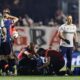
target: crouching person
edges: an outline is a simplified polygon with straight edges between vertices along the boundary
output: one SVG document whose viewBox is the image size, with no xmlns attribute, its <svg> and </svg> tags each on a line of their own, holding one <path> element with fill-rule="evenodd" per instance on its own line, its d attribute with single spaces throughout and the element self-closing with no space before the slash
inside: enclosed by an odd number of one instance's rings
<svg viewBox="0 0 80 80">
<path fill-rule="evenodd" d="M 44 59 L 43 57 L 44 61 L 43 65 L 38 68 L 40 69 L 45 68 L 45 72 L 43 73 L 46 73 L 50 75 L 53 74 L 58 74 L 60 70 L 64 65 L 64 59 L 60 53 L 54 50 L 46 50 L 42 48 L 41 47 L 38 51 L 38 53 L 39 55 L 44 57 Z"/>
<path fill-rule="evenodd" d="M 26 47 L 22 48 L 18 56 L 19 61 L 17 69 L 17 74 L 20 75 L 29 75 L 37 73 L 36 72 L 36 62 L 35 57 L 34 44 L 32 43 L 30 43 L 30 45 Z"/>
<path fill-rule="evenodd" d="M 43 48 L 40 48 L 37 52 L 37 59 L 36 57 L 37 65 L 37 74 L 40 75 L 46 75 L 48 73 L 48 69 L 47 69 L 50 61 L 48 61 L 44 54 L 45 53 Z"/>
</svg>

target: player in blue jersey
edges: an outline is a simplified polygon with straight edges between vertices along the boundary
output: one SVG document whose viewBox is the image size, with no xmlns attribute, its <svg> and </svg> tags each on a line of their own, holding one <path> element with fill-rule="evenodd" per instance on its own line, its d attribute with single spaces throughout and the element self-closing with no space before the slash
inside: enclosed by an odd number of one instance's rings
<svg viewBox="0 0 80 80">
<path fill-rule="evenodd" d="M 12 42 L 11 44 L 11 38 L 12 36 L 10 34 L 10 27 L 15 24 L 18 20 L 18 18 L 10 15 L 10 10 L 8 9 L 4 9 L 3 11 L 4 23 L 6 30 L 7 30 L 6 39 L 5 44 L 4 42 L 6 49 L 5 47 L 6 53 L 4 54 L 10 54 L 12 45 L 11 46 Z"/>
<path fill-rule="evenodd" d="M 2 14 L 0 14 L 0 70 L 1 68 L 4 75 L 6 74 L 4 73 L 6 70 L 8 66 L 7 64 L 5 55 L 2 53 L 5 53 L 4 44 L 6 40 L 6 34 L 7 32 L 5 27 L 3 26 L 5 26 L 4 23 Z"/>
<path fill-rule="evenodd" d="M 13 54 L 13 48 L 12 47 L 13 47 L 13 44 L 12 44 L 12 36 L 10 35 L 10 28 L 12 25 L 15 25 L 18 20 L 18 18 L 10 15 L 10 10 L 9 9 L 5 9 L 3 10 L 3 21 L 4 21 L 4 23 L 6 30 L 7 33 L 6 33 L 6 39 L 5 42 L 3 42 L 3 47 L 2 50 L 4 50 L 3 55 L 7 55 L 5 57 L 7 57 L 7 61 L 9 66 L 8 69 L 10 73 L 12 75 L 12 72 L 13 72 L 13 67 L 15 63 L 15 59 L 13 57 L 14 54 Z M 7 56 L 8 56 L 8 57 Z"/>
<path fill-rule="evenodd" d="M 10 34 L 10 27 L 14 25 L 15 25 L 18 20 L 18 18 L 11 15 L 10 14 L 10 10 L 9 9 L 5 9 L 4 11 L 3 9 L 4 22 L 5 26 L 7 30 L 7 42 L 9 42 L 10 41 L 12 36 Z"/>
</svg>

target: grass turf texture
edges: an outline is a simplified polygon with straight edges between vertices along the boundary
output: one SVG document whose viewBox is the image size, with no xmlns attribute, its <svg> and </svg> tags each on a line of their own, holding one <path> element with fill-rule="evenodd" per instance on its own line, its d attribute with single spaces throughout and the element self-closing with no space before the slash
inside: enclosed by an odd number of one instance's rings
<svg viewBox="0 0 80 80">
<path fill-rule="evenodd" d="M 0 80 L 80 80 L 80 76 L 0 76 Z"/>
</svg>

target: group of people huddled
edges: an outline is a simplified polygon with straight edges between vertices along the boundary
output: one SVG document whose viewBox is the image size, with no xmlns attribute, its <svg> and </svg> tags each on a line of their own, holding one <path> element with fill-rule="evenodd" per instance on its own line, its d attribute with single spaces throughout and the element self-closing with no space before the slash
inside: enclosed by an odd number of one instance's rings
<svg viewBox="0 0 80 80">
<path fill-rule="evenodd" d="M 23 48 L 21 50 L 18 56 L 18 60 L 19 60 L 17 68 L 17 73 L 20 75 L 26 75 L 30 74 L 28 75 L 32 74 L 35 75 L 33 74 L 37 75 L 41 74 L 42 75 L 46 75 L 44 74 L 50 75 L 57 74 L 58 75 L 60 70 L 64 65 L 64 59 L 62 55 L 58 52 L 54 50 L 49 49 L 48 51 L 48 49 L 40 48 L 36 50 L 35 47 L 34 43 L 30 43 L 30 45 Z"/>
</svg>

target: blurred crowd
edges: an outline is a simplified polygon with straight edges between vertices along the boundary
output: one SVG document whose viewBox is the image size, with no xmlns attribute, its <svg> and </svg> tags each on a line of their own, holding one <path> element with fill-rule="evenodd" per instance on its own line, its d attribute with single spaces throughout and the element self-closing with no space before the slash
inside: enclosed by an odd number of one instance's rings
<svg viewBox="0 0 80 80">
<path fill-rule="evenodd" d="M 26 14 L 25 13 L 24 17 L 19 16 L 19 20 L 17 24 L 17 26 L 33 26 L 37 25 L 40 26 L 44 25 L 49 26 L 53 26 L 60 25 L 66 22 L 66 15 L 62 12 L 64 11 L 58 10 L 57 11 L 55 15 L 55 18 L 50 18 L 52 19 L 48 20 L 49 21 L 45 23 L 42 21 L 36 22 L 35 23 L 33 19 Z"/>
<path fill-rule="evenodd" d="M 1 13 L 3 9 L 9 8 L 11 12 L 11 14 L 18 17 L 19 19 L 19 20 L 16 25 L 19 26 L 34 26 L 38 25 L 39 26 L 43 25 L 50 26 L 54 26 L 63 24 L 66 20 L 66 16 L 68 15 L 64 14 L 64 12 L 60 9 L 56 9 L 56 11 L 54 11 L 53 17 L 47 18 L 46 18 L 43 20 L 41 19 L 37 21 L 35 21 L 33 17 L 29 15 L 29 11 L 27 14 L 26 6 L 27 8 L 26 3 L 28 1 L 24 0 L 1 0 L 0 3 L 1 1 L 0 6 L 1 7 L 0 10 Z"/>
<path fill-rule="evenodd" d="M 34 26 L 40 26 L 44 25 L 49 26 L 53 26 L 60 25 L 66 22 L 66 16 L 61 10 L 57 10 L 56 15 L 55 13 L 55 18 L 52 18 L 46 22 L 45 20 L 46 23 L 45 23 L 42 21 L 35 22 L 33 19 L 26 14 L 22 16 L 18 16 L 19 20 L 16 25 L 17 26 L 31 26 L 29 27 Z M 5 8 L 5 9 L 9 9 L 10 10 L 9 8 Z"/>
</svg>

